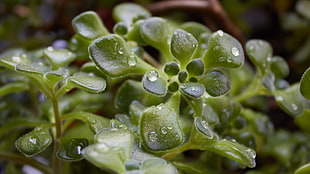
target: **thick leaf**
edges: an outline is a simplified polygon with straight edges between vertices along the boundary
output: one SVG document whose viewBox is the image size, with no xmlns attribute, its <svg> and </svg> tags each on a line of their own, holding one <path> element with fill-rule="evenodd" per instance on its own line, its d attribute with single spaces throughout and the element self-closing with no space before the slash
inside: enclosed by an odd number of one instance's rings
<svg viewBox="0 0 310 174">
<path fill-rule="evenodd" d="M 34 77 L 38 79 L 39 79 L 43 78 L 44 74 L 49 71 L 51 70 L 48 67 L 41 64 L 37 64 L 33 63 L 35 64 L 20 64 L 16 65 L 15 69 L 16 69 L 17 72 L 20 72 L 24 74 L 25 75 Z"/>
<path fill-rule="evenodd" d="M 44 74 L 44 76 L 47 81 L 50 85 L 50 86 L 54 86 L 56 84 L 60 81 L 68 77 L 69 75 L 69 70 L 65 68 L 60 68 L 58 69 L 53 71 L 49 71 Z"/>
<path fill-rule="evenodd" d="M 175 62 L 169 62 L 165 64 L 164 67 L 164 71 L 167 75 L 172 76 L 177 75 L 179 73 L 180 69 L 179 64 Z"/>
<path fill-rule="evenodd" d="M 142 82 L 143 88 L 147 91 L 153 94 L 158 96 L 162 96 L 166 95 L 167 91 L 167 82 L 163 78 L 159 76 L 158 72 L 154 70 L 152 70 L 148 72 L 143 76 Z"/>
<path fill-rule="evenodd" d="M 211 35 L 210 40 L 209 38 L 208 46 L 206 54 L 202 58 L 206 67 L 208 68 L 213 67 L 219 67 L 236 68 L 240 67 L 244 62 L 244 55 L 242 46 L 236 39 L 220 30 Z"/>
<path fill-rule="evenodd" d="M 180 87 L 180 89 L 181 93 L 191 98 L 198 98 L 202 96 L 204 94 L 205 90 L 204 86 L 202 84 L 198 83 L 182 83 Z"/>
<path fill-rule="evenodd" d="M 186 69 L 190 76 L 198 76 L 203 74 L 204 72 L 204 65 L 202 60 L 200 59 L 193 59 L 195 60 L 191 60 L 186 67 Z"/>
<path fill-rule="evenodd" d="M 29 84 L 22 82 L 13 82 L 2 86 L 1 88 L 0 86 L 0 97 L 1 97 L 8 94 L 13 93 L 18 93 L 29 89 Z"/>
<path fill-rule="evenodd" d="M 52 138 L 49 132 L 45 129 L 39 127 L 37 128 L 36 128 L 32 131 L 24 135 L 18 139 L 17 140 L 15 143 L 16 148 L 23 154 L 28 157 L 31 157 L 36 155 L 44 150 L 51 144 L 52 140 Z"/>
<path fill-rule="evenodd" d="M 57 69 L 65 66 L 74 60 L 76 56 L 75 55 L 75 54 L 65 49 L 54 49 L 53 47 L 49 47 L 44 50 L 44 57 L 45 55 L 55 71 Z"/>
<path fill-rule="evenodd" d="M 247 41 L 245 48 L 246 46 L 246 51 L 250 59 L 258 69 L 259 69 L 263 72 L 265 72 L 267 67 L 268 59 L 270 59 L 272 55 L 272 49 L 271 45 L 267 42 L 263 40 L 258 40 L 255 39 Z"/>
<path fill-rule="evenodd" d="M 198 44 L 198 42 L 193 35 L 181 29 L 177 29 L 173 34 L 171 40 L 171 52 L 174 57 L 180 61 L 181 66 L 185 66 L 191 58 L 193 54 L 197 48 Z"/>
<path fill-rule="evenodd" d="M 278 56 L 275 56 L 270 59 L 270 70 L 272 71 L 276 78 L 282 78 L 286 77 L 289 73 L 289 67 L 287 63 L 283 58 Z"/>
<path fill-rule="evenodd" d="M 199 117 L 195 117 L 194 124 L 196 129 L 201 133 L 208 139 L 218 139 L 218 135 L 216 135 L 210 126 L 207 121 L 203 120 Z"/>
<path fill-rule="evenodd" d="M 16 55 L 5 57 L 0 57 L 0 65 L 13 70 L 15 69 L 16 65 L 21 64 L 28 64 L 29 62 L 29 61 L 26 55 L 24 54 L 20 55 Z"/>
<path fill-rule="evenodd" d="M 187 79 L 188 75 L 188 73 L 184 71 L 180 71 L 182 72 L 179 72 L 178 77 L 178 79 L 180 83 L 184 83 Z"/>
<path fill-rule="evenodd" d="M 110 147 L 103 143 L 97 143 L 88 146 L 82 150 L 82 154 L 85 159 L 89 161 L 96 166 L 100 168 L 103 168 L 111 170 L 117 173 L 124 173 L 125 171 L 125 167 L 121 154 L 123 153 L 121 149 Z"/>
<path fill-rule="evenodd" d="M 129 130 L 123 129 L 109 128 L 105 128 L 107 129 L 104 129 L 95 136 L 95 142 L 101 144 L 103 143 L 109 147 L 117 148 L 123 153 L 119 154 L 124 164 L 129 158 L 131 153 L 131 149 L 133 142 L 133 138 L 134 138 L 132 134 Z"/>
<path fill-rule="evenodd" d="M 310 109 L 305 109 L 305 110 L 302 115 L 301 115 L 295 119 L 296 123 L 300 129 L 301 128 L 303 131 L 304 132 L 310 134 Z"/>
<path fill-rule="evenodd" d="M 165 174 L 177 174 L 178 172 L 174 166 L 170 164 L 167 163 L 164 159 L 158 158 L 152 158 L 150 159 L 144 160 L 142 164 L 142 169 L 144 174 L 152 174 L 156 173 Z"/>
<path fill-rule="evenodd" d="M 112 77 L 117 77 L 126 76 L 132 74 L 144 74 L 147 70 L 154 69 L 150 65 L 146 63 L 134 54 L 121 36 L 112 34 L 107 36 L 101 37 L 95 40 L 90 44 L 89 49 L 90 58 L 94 61 L 99 69 L 105 74 Z"/>
<path fill-rule="evenodd" d="M 114 18 L 117 22 L 122 21 L 128 26 L 130 26 L 130 24 L 134 23 L 134 20 L 139 19 L 145 19 L 150 17 L 151 16 L 150 12 L 146 10 L 146 9 L 139 5 L 134 3 L 122 3 L 114 8 L 113 11 L 113 16 Z"/>
<path fill-rule="evenodd" d="M 130 31 L 128 31 L 127 36 L 127 40 L 132 41 L 134 41 L 139 44 L 143 45 L 147 45 L 147 44 L 142 37 L 140 33 L 141 28 L 142 24 L 143 26 L 144 20 L 140 20 L 136 22 L 135 22 L 132 27 Z"/>
<path fill-rule="evenodd" d="M 256 165 L 255 159 L 256 155 L 255 151 L 240 144 L 236 142 L 230 141 L 223 139 L 224 140 L 216 141 L 212 141 L 208 143 L 205 147 L 205 149 L 219 154 L 234 160 L 251 168 L 255 167 Z"/>
<path fill-rule="evenodd" d="M 178 116 L 179 102 L 180 94 L 175 93 L 170 99 L 167 103 L 154 106 L 145 109 L 141 117 L 140 126 L 140 132 L 142 143 L 145 147 L 151 151 L 159 152 L 162 151 L 167 151 L 175 148 L 181 145 L 183 141 L 184 136 L 180 126 Z"/>
<path fill-rule="evenodd" d="M 91 11 L 86 11 L 88 12 L 84 12 L 77 16 L 72 20 L 72 24 L 74 29 L 76 33 L 83 37 L 87 39 L 92 40 L 101 36 L 108 35 L 109 33 L 105 27 L 102 23 L 100 18 L 95 12 Z"/>
<path fill-rule="evenodd" d="M 113 28 L 114 33 L 119 35 L 123 35 L 127 34 L 128 30 L 127 26 L 122 22 L 119 22 L 115 24 Z"/>
<path fill-rule="evenodd" d="M 306 174 L 310 173 L 310 163 L 306 164 L 300 167 L 296 170 L 294 174 Z M 310 19 L 310 14 L 309 17 Z"/>
<path fill-rule="evenodd" d="M 85 74 L 81 75 L 78 75 L 69 77 L 68 80 L 68 86 L 71 87 L 75 87 L 83 89 L 90 92 L 99 93 L 104 91 L 106 87 L 106 81 L 102 78 L 101 77 L 89 76 Z"/>
<path fill-rule="evenodd" d="M 294 85 L 284 90 L 278 90 L 274 91 L 274 95 L 277 102 L 284 111 L 293 116 L 298 116 L 302 114 L 304 110 L 304 105 L 302 99 L 302 97 L 299 90 L 298 85 Z"/>
<path fill-rule="evenodd" d="M 162 100 L 162 99 L 145 91 L 142 86 L 140 82 L 135 81 L 131 80 L 127 80 L 127 81 L 122 84 L 122 85 L 118 90 L 116 95 L 115 102 L 116 107 L 127 113 L 130 105 L 133 101 L 137 101 L 146 106 L 149 106 L 158 104 L 163 101 Z"/>
<path fill-rule="evenodd" d="M 208 33 L 212 34 L 211 33 L 210 29 L 206 27 L 206 26 L 196 22 L 186 22 L 184 23 L 180 26 L 183 30 L 184 30 L 190 33 L 197 39 L 199 39 L 199 37 L 200 37 L 202 33 Z"/>
<path fill-rule="evenodd" d="M 0 137 L 1 137 L 6 134 L 10 132 L 11 130 L 21 128 L 33 128 L 43 124 L 47 122 L 39 121 L 40 120 L 35 121 L 28 118 L 26 119 L 16 118 L 8 121 L 3 125 L 0 128 Z"/>
<path fill-rule="evenodd" d="M 138 126 L 139 122 L 143 112 L 146 108 L 146 107 L 141 104 L 140 103 L 135 101 L 136 102 L 133 102 L 131 103 L 129 108 L 129 112 L 131 116 L 131 123 L 134 125 Z"/>
<path fill-rule="evenodd" d="M 310 68 L 308 68 L 304 73 L 301 79 L 300 84 L 300 92 L 306 99 L 310 100 Z"/>
<path fill-rule="evenodd" d="M 228 78 L 225 74 L 220 71 L 215 70 L 208 73 L 199 80 L 200 83 L 204 85 L 206 90 L 208 94 L 214 97 L 216 97 L 224 95 L 228 93 L 231 87 L 230 82 Z"/>
<path fill-rule="evenodd" d="M 60 148 L 58 152 L 57 153 L 58 158 L 68 161 L 78 161 L 83 159 L 82 153 L 82 149 L 85 148 L 88 144 L 88 140 L 83 138 L 61 138 L 60 141 Z"/>
</svg>

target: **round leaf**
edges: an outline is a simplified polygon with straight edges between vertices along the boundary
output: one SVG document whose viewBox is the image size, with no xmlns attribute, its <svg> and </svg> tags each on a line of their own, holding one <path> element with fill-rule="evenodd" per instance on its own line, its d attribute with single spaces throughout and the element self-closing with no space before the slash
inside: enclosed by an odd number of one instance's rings
<svg viewBox="0 0 310 174">
<path fill-rule="evenodd" d="M 180 70 L 180 69 L 179 65 L 175 62 L 169 62 L 165 64 L 164 68 L 164 72 L 168 75 L 173 76 L 178 74 Z"/>
<path fill-rule="evenodd" d="M 16 148 L 23 154 L 28 157 L 31 157 L 36 155 L 44 150 L 51 144 L 52 140 L 52 138 L 48 131 L 40 128 L 35 128 L 34 130 L 26 134 L 18 139 L 17 140 L 15 143 Z"/>
<path fill-rule="evenodd" d="M 224 95 L 228 93 L 231 87 L 230 82 L 227 76 L 223 73 L 219 71 L 215 70 L 210 72 L 200 79 L 199 82 L 203 84 L 208 94 L 215 97 Z"/>
<path fill-rule="evenodd" d="M 215 134 L 210 126 L 207 121 L 203 120 L 199 117 L 195 117 L 194 124 L 196 129 L 203 134 L 204 134 L 204 136 L 208 139 L 217 139 L 217 135 Z"/>
<path fill-rule="evenodd" d="M 209 39 L 207 51 L 203 57 L 203 60 L 207 68 L 214 67 L 219 67 L 236 68 L 240 67 L 244 62 L 244 55 L 242 46 L 236 39 L 220 30 L 211 35 L 210 39 Z"/>
<path fill-rule="evenodd" d="M 191 60 L 186 67 L 187 72 L 192 76 L 198 76 L 203 74 L 204 72 L 204 65 L 202 60 L 200 59 L 193 59 L 195 60 Z"/>
<path fill-rule="evenodd" d="M 183 30 L 184 30 L 190 33 L 197 39 L 199 38 L 202 33 L 211 33 L 210 29 L 205 26 L 205 25 L 195 22 L 186 22 L 184 23 L 180 26 Z"/>
<path fill-rule="evenodd" d="M 270 61 L 270 70 L 272 71 L 276 78 L 282 78 L 286 77 L 289 73 L 289 67 L 287 63 L 282 57 L 276 56 L 274 57 L 272 57 Z"/>
<path fill-rule="evenodd" d="M 146 9 L 139 5 L 134 3 L 122 3 L 114 8 L 113 11 L 113 16 L 116 21 L 123 21 L 128 27 L 132 22 L 133 24 L 133 20 L 138 17 L 141 18 L 148 18 L 151 16 L 150 12 L 146 10 Z"/>
<path fill-rule="evenodd" d="M 198 83 L 183 83 L 182 85 L 181 83 L 180 89 L 181 93 L 189 97 L 194 98 L 198 98 L 202 96 L 204 94 L 205 90 L 204 86 L 202 84 Z"/>
<path fill-rule="evenodd" d="M 73 76 L 68 78 L 68 87 L 70 88 L 75 87 L 83 89 L 90 92 L 99 93 L 104 91 L 106 87 L 106 81 L 102 78 L 93 76 L 81 75 L 76 75 L 78 76 Z"/>
<path fill-rule="evenodd" d="M 114 77 L 119 77 L 129 75 L 131 74 L 144 73 L 148 70 L 153 68 L 138 57 L 134 54 L 128 46 L 123 38 L 118 35 L 112 34 L 107 36 L 101 37 L 95 40 L 90 44 L 89 49 L 90 58 L 92 59 L 101 71 L 109 76 Z"/>
<path fill-rule="evenodd" d="M 67 65 L 68 63 L 72 62 L 75 58 L 76 57 L 75 54 L 65 49 L 55 49 L 52 47 L 48 47 L 48 48 L 44 50 L 44 57 L 45 55 L 52 66 L 54 70 L 60 68 L 58 67 L 63 67 Z"/>
<path fill-rule="evenodd" d="M 152 71 L 147 72 L 143 77 L 142 81 L 143 87 L 145 90 L 153 94 L 160 96 L 164 96 L 167 92 L 167 82 L 162 78 L 159 75 L 156 71 L 152 70 Z"/>
<path fill-rule="evenodd" d="M 195 51 L 198 45 L 198 42 L 193 35 L 181 29 L 177 29 L 173 34 L 171 40 L 171 51 L 172 55 L 180 61 L 180 64 L 184 66 L 191 58 L 191 57 Z"/>
<path fill-rule="evenodd" d="M 72 21 L 72 24 L 75 31 L 77 33 L 81 36 L 87 39 L 92 40 L 96 38 L 102 36 L 110 34 L 102 23 L 100 18 L 95 12 L 91 11 L 87 11 L 87 12 L 82 13 L 74 18 Z"/>
<path fill-rule="evenodd" d="M 310 68 L 308 68 L 304 73 L 301 79 L 300 84 L 300 91 L 303 96 L 309 100 L 310 100 Z"/>
</svg>

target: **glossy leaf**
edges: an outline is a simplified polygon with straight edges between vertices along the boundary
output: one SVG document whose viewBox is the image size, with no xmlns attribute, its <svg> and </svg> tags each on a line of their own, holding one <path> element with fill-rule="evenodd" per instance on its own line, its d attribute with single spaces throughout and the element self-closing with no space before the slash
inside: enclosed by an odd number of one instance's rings
<svg viewBox="0 0 310 174">
<path fill-rule="evenodd" d="M 116 107 L 127 113 L 129 109 L 130 104 L 134 101 L 137 101 L 146 106 L 155 105 L 160 103 L 161 101 L 162 103 L 162 99 L 145 91 L 143 88 L 143 87 L 140 82 L 135 81 L 131 80 L 128 80 L 122 84 L 118 90 L 116 95 L 115 102 Z"/>
<path fill-rule="evenodd" d="M 72 76 L 68 78 L 68 86 L 71 87 L 75 87 L 83 89 L 90 92 L 99 93 L 104 91 L 106 87 L 106 81 L 102 78 L 100 77 L 90 76 L 86 74 L 82 74 L 80 75 Z"/>
<path fill-rule="evenodd" d="M 296 123 L 298 126 L 298 127 L 302 129 L 303 131 L 304 132 L 309 134 L 310 132 L 310 109 L 305 109 L 305 110 L 302 115 L 301 115 L 295 119 Z"/>
<path fill-rule="evenodd" d="M 282 78 L 286 77 L 289 73 L 289 67 L 287 63 L 283 58 L 278 56 L 275 56 L 270 59 L 270 70 L 272 71 L 276 78 Z"/>
<path fill-rule="evenodd" d="M 310 173 L 310 163 L 308 163 L 300 167 L 296 170 L 294 174 L 306 174 Z"/>
<path fill-rule="evenodd" d="M 34 77 L 39 79 L 43 78 L 44 74 L 45 73 L 51 70 L 48 67 L 41 64 L 17 64 L 15 68 L 17 72 L 20 72 L 24 74 L 25 75 Z"/>
<path fill-rule="evenodd" d="M 216 135 L 213 131 L 211 127 L 208 123 L 207 121 L 203 120 L 199 117 L 195 117 L 194 122 L 195 128 L 201 133 L 208 139 L 218 139 L 218 135 Z"/>
<path fill-rule="evenodd" d="M 0 65 L 13 70 L 15 69 L 16 65 L 21 64 L 28 64 L 29 62 L 28 57 L 24 54 L 20 55 L 14 55 L 6 57 L 7 56 L 1 57 L 0 58 Z"/>
<path fill-rule="evenodd" d="M 29 89 L 29 85 L 27 83 L 21 82 L 14 82 L 7 84 L 0 87 L 0 97 L 1 97 L 8 94 L 13 93 L 18 93 Z"/>
<path fill-rule="evenodd" d="M 147 108 L 138 102 L 135 101 L 131 103 L 129 108 L 129 112 L 131 116 L 131 123 L 134 125 L 138 126 L 141 116 L 143 112 L 143 111 Z"/>
<path fill-rule="evenodd" d="M 203 74 L 204 72 L 204 65 L 202 60 L 200 59 L 193 59 L 195 60 L 191 60 L 186 67 L 186 69 L 190 76 L 198 76 Z"/>
<path fill-rule="evenodd" d="M 123 35 L 127 34 L 128 30 L 127 26 L 122 22 L 118 22 L 118 23 L 114 25 L 113 29 L 114 33 L 118 34 L 119 35 Z"/>
<path fill-rule="evenodd" d="M 267 67 L 267 62 L 268 58 L 270 59 L 272 55 L 272 49 L 271 45 L 267 42 L 263 40 L 252 39 L 254 40 L 252 40 L 247 41 L 245 48 L 246 46 L 246 51 L 249 56 L 250 60 L 254 63 L 254 65 L 258 68 L 263 72 L 265 72 Z"/>
<path fill-rule="evenodd" d="M 142 143 L 148 150 L 156 152 L 167 151 L 175 148 L 181 145 L 184 137 L 183 133 L 179 124 L 178 114 L 179 100 L 180 96 L 177 92 L 169 99 L 168 103 L 162 104 L 156 106 L 152 106 L 144 110 L 143 115 L 142 113 L 140 124 L 139 124 Z"/>
<path fill-rule="evenodd" d="M 165 80 L 161 77 L 159 75 L 157 71 L 152 70 L 152 71 L 147 72 L 143 77 L 142 82 L 143 88 L 147 91 L 155 95 L 160 96 L 164 96 L 167 92 L 167 84 L 166 80 Z"/>
<path fill-rule="evenodd" d="M 17 140 L 15 143 L 16 148 L 23 154 L 28 157 L 31 157 L 36 155 L 44 150 L 51 144 L 52 140 L 52 138 L 49 132 L 46 130 L 39 127 L 37 128 L 36 128 L 32 131 L 24 135 L 18 139 Z"/>
<path fill-rule="evenodd" d="M 53 86 L 62 80 L 68 77 L 69 75 L 69 70 L 65 68 L 60 68 L 58 69 L 53 71 L 49 71 L 44 74 L 44 76 L 47 81 L 50 85 L 51 86 Z"/>
<path fill-rule="evenodd" d="M 220 71 L 215 70 L 208 73 L 199 80 L 200 83 L 203 84 L 208 94 L 214 97 L 221 96 L 227 94 L 231 88 L 230 81 L 226 75 Z"/>
<path fill-rule="evenodd" d="M 122 3 L 114 8 L 113 11 L 113 16 L 114 18 L 117 22 L 122 21 L 128 26 L 133 23 L 136 18 L 140 18 L 145 19 L 150 17 L 151 16 L 150 12 L 146 10 L 146 9 L 139 5 L 134 3 Z"/>
<path fill-rule="evenodd" d="M 209 38 L 208 46 L 206 54 L 202 58 L 206 67 L 206 68 L 215 67 L 237 68 L 244 64 L 244 56 L 243 49 L 241 45 L 236 39 L 220 30 L 211 35 L 210 40 Z"/>
<path fill-rule="evenodd" d="M 212 34 L 211 33 L 210 29 L 205 26 L 205 25 L 195 22 L 186 22 L 184 23 L 180 26 L 183 30 L 184 30 L 190 33 L 197 39 L 201 36 L 202 33 L 208 33 Z"/>
<path fill-rule="evenodd" d="M 184 83 L 187 79 L 188 75 L 188 73 L 184 71 L 180 71 L 182 72 L 179 72 L 178 77 L 178 79 L 180 83 Z"/>
<path fill-rule="evenodd" d="M 75 54 L 65 49 L 54 49 L 53 47 L 49 47 L 44 50 L 44 54 L 52 66 L 53 69 L 55 70 L 61 67 L 63 67 L 65 66 L 74 60 L 76 56 L 75 55 Z"/>
<path fill-rule="evenodd" d="M 82 153 L 82 149 L 86 147 L 88 145 L 88 141 L 87 139 L 79 138 L 61 138 L 60 141 L 60 148 L 58 152 L 57 153 L 58 158 L 68 161 L 78 161 L 83 159 Z"/>
<path fill-rule="evenodd" d="M 177 174 L 178 172 L 174 166 L 170 164 L 167 163 L 164 159 L 158 158 L 150 158 L 152 159 L 147 159 L 143 161 L 142 166 L 143 167 L 141 167 L 144 174 L 151 174 L 155 173 L 168 174 Z"/>
<path fill-rule="evenodd" d="M 150 65 L 146 63 L 134 54 L 121 36 L 112 34 L 107 36 L 101 37 L 95 40 L 90 44 L 89 49 L 90 58 L 94 61 L 98 68 L 105 74 L 112 77 L 119 77 L 126 76 L 132 74 L 141 74 L 147 72 L 147 70 L 154 69 Z"/>
<path fill-rule="evenodd" d="M 164 67 L 164 72 L 168 75 L 173 76 L 178 74 L 180 70 L 180 69 L 179 65 L 175 62 L 169 62 L 165 64 Z"/>
<path fill-rule="evenodd" d="M 294 85 L 284 90 L 278 90 L 274 92 L 274 95 L 277 102 L 284 111 L 293 116 L 298 116 L 302 114 L 304 110 L 304 107 L 301 94 L 300 93 L 298 87 L 298 85 Z"/>
<path fill-rule="evenodd" d="M 174 57 L 179 60 L 180 64 L 184 66 L 186 65 L 191 58 L 193 54 L 197 48 L 198 44 L 198 42 L 193 35 L 181 29 L 177 29 L 173 34 L 171 40 L 171 52 Z"/>
<path fill-rule="evenodd" d="M 205 90 L 204 86 L 202 84 L 198 83 L 182 83 L 180 87 L 180 89 L 181 93 L 191 98 L 198 98 L 202 96 L 204 94 Z"/>
<path fill-rule="evenodd" d="M 83 37 L 87 39 L 92 40 L 101 36 L 108 35 L 109 33 L 101 21 L 100 17 L 94 12 L 92 11 L 86 11 L 88 12 L 84 12 L 77 16 L 72 20 L 72 24 L 74 29 L 76 33 Z"/>
<path fill-rule="evenodd" d="M 142 24 L 143 26 L 144 20 L 140 20 L 138 21 L 133 24 L 132 23 L 132 28 L 128 31 L 127 36 L 127 40 L 132 41 L 134 41 L 142 45 L 147 45 L 147 44 L 142 37 L 140 33 L 141 28 Z"/>
<path fill-rule="evenodd" d="M 310 100 L 310 68 L 308 68 L 304 73 L 301 79 L 300 84 L 300 92 L 303 96 L 309 100 Z"/>
</svg>

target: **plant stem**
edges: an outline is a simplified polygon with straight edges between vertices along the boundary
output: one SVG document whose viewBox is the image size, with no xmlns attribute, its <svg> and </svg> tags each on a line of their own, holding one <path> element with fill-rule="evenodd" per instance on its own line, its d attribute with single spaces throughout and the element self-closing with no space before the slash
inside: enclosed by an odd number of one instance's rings
<svg viewBox="0 0 310 174">
<path fill-rule="evenodd" d="M 57 98 L 54 98 L 50 101 L 52 101 L 54 113 L 55 121 L 56 133 L 54 139 L 53 156 L 53 164 L 54 174 L 60 174 L 61 172 L 61 161 L 58 159 L 56 154 L 59 149 L 60 145 L 59 142 L 59 138 L 60 138 L 62 133 L 61 126 L 62 126 L 61 123 L 60 115 L 59 111 L 58 100 Z"/>
<path fill-rule="evenodd" d="M 17 163 L 25 165 L 28 165 L 33 167 L 41 171 L 46 174 L 52 174 L 52 169 L 47 166 L 46 165 L 39 162 L 30 158 L 25 157 L 20 155 L 12 154 L 14 153 L 0 151 L 0 158 L 3 159 Z"/>
</svg>

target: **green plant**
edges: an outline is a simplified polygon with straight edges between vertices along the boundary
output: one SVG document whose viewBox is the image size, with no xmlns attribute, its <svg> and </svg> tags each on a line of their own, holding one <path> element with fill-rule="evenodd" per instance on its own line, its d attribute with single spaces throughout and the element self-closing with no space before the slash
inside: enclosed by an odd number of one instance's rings
<svg viewBox="0 0 310 174">
<path fill-rule="evenodd" d="M 307 161 L 310 157 L 308 153 L 302 154 L 304 150 L 309 150 L 309 138 L 301 134 L 292 134 L 274 131 L 272 123 L 267 115 L 260 111 L 260 102 L 264 102 L 267 97 L 272 97 L 287 114 L 300 117 L 299 126 L 310 132 L 304 120 L 309 120 L 309 83 L 310 73 L 309 68 L 304 74 L 300 83 L 291 85 L 283 79 L 289 74 L 289 67 L 283 58 L 273 55 L 272 48 L 268 42 L 256 39 L 250 40 L 245 45 L 245 54 L 241 44 L 232 36 L 220 30 L 212 33 L 207 27 L 194 22 L 177 24 L 160 17 L 152 17 L 150 13 L 142 7 L 135 4 L 125 3 L 117 6 L 113 12 L 116 23 L 111 34 L 105 27 L 96 13 L 90 11 L 82 13 L 73 19 L 72 24 L 76 33 L 72 38 L 67 49 L 56 49 L 49 47 L 32 51 L 12 49 L 2 53 L 0 59 L 2 83 L 0 94 L 4 99 L 1 107 L 3 120 L 0 135 L 3 140 L 8 131 L 13 135 L 1 144 L 0 158 L 13 162 L 7 164 L 7 170 L 15 170 L 10 168 L 15 162 L 30 165 L 46 173 L 69 173 L 75 171 L 84 171 L 70 162 L 86 159 L 89 163 L 84 163 L 92 173 L 100 172 L 99 168 L 114 173 L 218 173 L 239 168 L 254 168 L 256 154 L 271 155 L 280 160 L 280 164 L 288 165 L 286 172 L 292 172 Z M 143 48 L 153 47 L 161 54 L 157 61 Z M 304 145 L 303 149 L 298 149 L 302 158 L 292 163 L 294 150 L 300 145 Z M 185 152 L 198 149 L 200 153 L 189 162 Z M 46 165 L 31 158 L 40 155 L 46 159 L 50 165 Z M 288 146 L 280 146 L 283 138 L 292 140 Z M 23 135 L 19 133 L 20 127 L 33 129 Z M 249 64 L 243 57 L 246 53 L 256 70 L 251 68 Z M 309 169 L 309 165 L 295 171 L 299 174 Z M 12 144 L 26 157 L 16 154 Z M 80 66 L 76 66 L 75 61 L 87 62 Z M 280 165 L 268 168 L 269 172 Z M 102 117 L 106 114 L 114 118 Z M 17 105 L 20 99 L 26 100 Z M 265 168 L 256 172 L 265 172 Z M 12 118 L 7 118 L 12 115 L 17 115 Z"/>
</svg>

